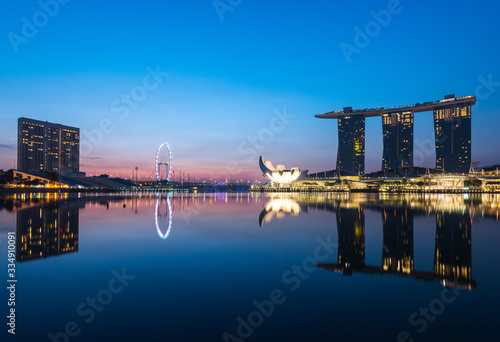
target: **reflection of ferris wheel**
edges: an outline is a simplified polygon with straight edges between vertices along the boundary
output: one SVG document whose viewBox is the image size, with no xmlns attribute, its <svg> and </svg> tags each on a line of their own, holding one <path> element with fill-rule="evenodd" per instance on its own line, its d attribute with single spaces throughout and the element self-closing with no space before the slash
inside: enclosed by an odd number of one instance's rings
<svg viewBox="0 0 500 342">
<path fill-rule="evenodd" d="M 156 178 L 158 182 L 161 181 L 161 166 L 165 164 L 166 170 L 166 181 L 170 181 L 171 174 L 172 170 L 172 154 L 171 149 L 168 143 L 164 141 L 159 147 L 156 154 L 155 162 L 155 166 Z M 168 152 L 168 157 L 167 161 L 160 161 L 160 153 L 163 147 L 167 147 L 166 148 Z"/>
<path fill-rule="evenodd" d="M 157 231 L 159 237 L 164 240 L 168 238 L 172 225 L 172 209 L 170 201 L 170 194 L 167 194 L 166 200 L 167 204 L 167 208 L 166 212 L 164 216 L 168 219 L 168 227 L 165 233 L 162 233 L 161 229 L 160 228 L 160 219 L 162 216 L 160 212 L 160 196 L 156 196 L 155 213 L 155 224 Z"/>
</svg>

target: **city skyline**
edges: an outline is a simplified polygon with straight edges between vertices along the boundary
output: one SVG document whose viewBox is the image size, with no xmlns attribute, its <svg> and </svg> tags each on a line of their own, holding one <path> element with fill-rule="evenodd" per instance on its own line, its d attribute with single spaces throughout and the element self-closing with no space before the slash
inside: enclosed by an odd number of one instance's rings
<svg viewBox="0 0 500 342">
<path fill-rule="evenodd" d="M 3 247 L 6 286 L 3 340 L 40 341 L 138 341 L 159 339 L 177 341 L 414 341 L 484 341 L 494 339 L 499 305 L 495 301 L 500 274 L 493 271 L 500 257 L 500 133 L 499 1 L 362 0 L 354 1 L 174 0 L 118 1 L 26 0 L 5 2 L 0 17 L 0 243 Z"/>
<path fill-rule="evenodd" d="M 478 4 L 471 8 L 466 2 L 433 4 L 433 10 L 424 2 L 401 1 L 391 13 L 388 1 L 362 2 L 355 4 L 331 4 L 325 1 L 316 4 L 244 2 L 220 16 L 211 3 L 151 3 L 151 7 L 137 7 L 129 3 L 120 4 L 120 21 L 111 23 L 108 19 L 116 9 L 113 5 L 90 2 L 59 4 L 57 12 L 24 43 L 12 44 L 13 34 L 23 37 L 23 16 L 31 23 L 35 14 L 44 10 L 36 1 L 11 5 L 8 12 L 1 14 L 4 32 L 0 47 L 5 62 L 1 65 L 0 94 L 3 105 L 0 132 L 0 169 L 12 169 L 16 163 L 16 119 L 22 116 L 81 128 L 82 157 L 80 170 L 88 174 L 105 173 L 129 178 L 135 166 L 139 166 L 139 178 L 154 175 L 154 155 L 158 145 L 167 140 L 173 149 L 175 170 L 189 172 L 192 177 L 211 177 L 233 166 L 233 179 L 264 180 L 258 168 L 258 157 L 262 155 L 281 164 L 295 165 L 313 172 L 335 169 L 338 140 L 336 124 L 315 119 L 313 115 L 344 106 L 363 107 L 396 106 L 442 98 L 444 94 L 475 95 L 479 102 L 473 107 L 471 161 L 489 165 L 500 162 L 489 146 L 500 146 L 500 137 L 495 132 L 500 123 L 499 110 L 500 69 L 495 60 L 500 44 L 495 34 L 494 1 Z M 432 116 L 414 116 L 415 165 L 434 168 L 436 159 Z M 366 120 L 366 173 L 380 170 L 383 157 L 382 122 Z M 378 22 L 379 33 L 367 35 L 365 29 Z M 417 17 L 427 24 L 415 28 L 407 22 Z M 475 47 L 453 52 L 454 48 L 473 41 Z M 453 19 L 462 16 L 467 5 L 469 19 L 466 23 Z M 356 52 L 346 53 L 346 46 L 354 47 Z M 381 19 L 380 14 L 390 13 L 390 18 Z M 363 35 L 369 39 L 360 48 Z"/>
</svg>

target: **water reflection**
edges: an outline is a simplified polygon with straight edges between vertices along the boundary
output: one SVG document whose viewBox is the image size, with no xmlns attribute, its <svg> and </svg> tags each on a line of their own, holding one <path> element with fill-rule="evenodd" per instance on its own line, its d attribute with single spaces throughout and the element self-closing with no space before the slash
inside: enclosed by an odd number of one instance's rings
<svg viewBox="0 0 500 342">
<path fill-rule="evenodd" d="M 125 196 L 93 196 L 82 198 L 78 194 L 58 193 L 32 193 L 28 194 L 16 194 L 0 198 L 0 210 L 5 210 L 15 213 L 16 221 L 16 261 L 24 262 L 66 254 L 79 252 L 79 209 L 84 209 L 86 204 L 104 206 L 109 209 L 110 202 L 122 201 Z"/>
<path fill-rule="evenodd" d="M 80 203 L 52 203 L 42 207 L 36 207 L 23 209 L 16 212 L 17 249 L 16 257 L 18 261 L 29 261 L 37 259 L 51 257 L 68 253 L 76 253 L 78 249 L 79 217 L 79 209 L 85 206 Z"/>
<path fill-rule="evenodd" d="M 399 208 L 389 209 L 382 209 L 383 239 L 383 249 L 382 268 L 386 271 L 410 273 L 414 271 L 413 220 L 413 211 Z"/>
<path fill-rule="evenodd" d="M 472 265 L 471 228 L 474 214 L 480 209 L 481 217 L 486 215 L 498 220 L 498 196 L 487 197 L 484 203 L 481 198 L 471 198 L 464 196 L 429 197 L 424 195 L 404 196 L 356 196 L 335 194 L 318 196 L 283 196 L 272 199 L 265 204 L 259 218 L 268 217 L 267 223 L 275 216 L 268 216 L 286 203 L 287 208 L 312 208 L 336 213 L 338 241 L 337 263 L 318 264 L 317 267 L 349 275 L 357 273 L 384 275 L 388 274 L 441 283 L 445 286 L 472 289 L 476 287 L 476 281 L 472 277 Z M 434 261 L 433 273 L 414 270 L 414 215 L 436 215 Z M 380 211 L 383 231 L 382 266 L 365 265 L 365 209 Z M 301 211 L 295 211 L 295 215 L 299 215 Z M 285 215 L 276 215 L 278 219 Z"/>
<path fill-rule="evenodd" d="M 259 216 L 259 226 L 263 227 L 264 223 L 270 223 L 274 217 L 281 218 L 285 217 L 288 214 L 295 216 L 299 215 L 302 210 L 300 204 L 293 200 L 292 199 L 280 196 L 277 196 L 268 202 L 264 207 Z M 307 208 L 304 209 L 307 211 Z"/>
<path fill-rule="evenodd" d="M 434 274 L 440 275 L 447 279 L 472 280 L 471 271 L 471 224 L 472 224 L 470 216 L 466 213 L 461 215 L 450 213 L 436 213 L 436 237 L 434 259 Z"/>
<path fill-rule="evenodd" d="M 172 208 L 170 200 L 170 194 L 167 194 L 165 201 L 166 203 L 165 214 L 162 215 L 160 206 L 161 198 L 159 194 L 156 198 L 155 207 L 155 224 L 158 236 L 162 239 L 167 239 L 170 233 L 172 225 Z M 162 233 L 160 226 L 162 219 L 167 219 L 168 225 L 166 232 Z"/>
<path fill-rule="evenodd" d="M 0 199 L 0 210 L 14 211 L 17 221 L 17 257 L 19 261 L 29 261 L 78 251 L 79 225 L 79 208 L 106 206 L 111 215 L 124 215 L 113 210 L 132 210 L 133 215 L 145 214 L 150 223 L 153 215 L 156 233 L 160 239 L 167 239 L 170 235 L 175 208 L 185 220 L 179 223 L 187 223 L 186 218 L 207 215 L 214 209 L 207 209 L 214 203 L 230 205 L 235 209 L 251 199 L 264 204 L 259 215 L 259 225 L 272 224 L 273 220 L 297 216 L 315 209 L 336 214 L 331 226 L 335 224 L 338 237 L 338 251 L 336 263 L 322 264 L 317 266 L 348 275 L 355 273 L 388 274 L 442 283 L 446 286 L 458 286 L 471 289 L 476 287 L 476 282 L 472 277 L 471 225 L 477 217 L 490 217 L 497 220 L 500 206 L 499 196 L 490 194 L 473 196 L 453 195 L 387 195 L 342 194 L 305 194 L 281 195 L 249 194 L 242 196 L 236 193 L 228 203 L 228 194 L 178 196 L 150 194 L 142 197 L 130 195 L 88 196 L 62 194 L 28 195 L 20 194 Z M 435 216 L 434 260 L 432 272 L 424 272 L 414 269 L 414 218 L 420 215 Z M 379 265 L 365 265 L 365 243 L 370 243 L 365 236 L 365 215 L 367 210 L 380 213 L 380 221 L 382 229 L 382 251 Z M 226 209 L 223 215 L 230 215 Z"/>
<path fill-rule="evenodd" d="M 219 341 L 224 330 L 234 333 L 239 329 L 235 317 L 245 320 L 271 299 L 275 289 L 282 290 L 287 304 L 274 306 L 274 317 L 256 330 L 255 339 L 265 340 L 280 332 L 284 340 L 371 340 L 394 340 L 402 328 L 418 335 L 408 324 L 409 315 L 420 308 L 427 308 L 442 291 L 441 284 L 476 290 L 472 293 L 463 295 L 429 326 L 425 339 L 488 339 L 480 333 L 492 331 L 498 307 L 494 301 L 499 277 L 494 270 L 500 236 L 497 214 L 499 209 L 498 196 L 432 196 L 357 194 L 301 194 L 286 196 L 253 193 L 247 194 L 150 194 L 42 196 L 18 195 L 5 202 L 0 196 L 0 239 L 18 226 L 18 255 L 27 261 L 18 264 L 23 280 L 22 297 L 19 301 L 19 326 L 29 327 L 19 331 L 22 341 L 36 341 L 50 333 L 63 332 L 68 321 L 76 322 L 84 331 L 87 340 L 141 340 L 146 330 L 150 336 L 161 336 L 163 327 L 168 326 L 168 340 Z M 111 268 L 136 277 L 88 326 L 75 310 L 88 297 L 107 301 L 107 296 L 101 296 L 109 281 Z M 325 250 L 322 269 L 310 275 L 319 238 L 327 238 L 328 244 L 338 242 L 338 248 Z M 186 322 L 203 322 L 200 329 L 186 329 Z M 120 324 L 122 317 L 137 324 Z M 54 314 L 39 315 L 48 310 Z M 145 327 L 138 332 L 136 326 Z"/>
<path fill-rule="evenodd" d="M 389 274 L 414 278 L 420 280 L 437 282 L 449 287 L 458 287 L 472 289 L 476 287 L 476 281 L 472 278 L 471 265 L 471 221 L 469 217 L 454 213 L 436 213 L 436 231 L 433 273 L 414 270 L 413 235 L 413 214 L 411 210 L 382 208 L 383 238 L 382 266 L 368 266 L 364 264 L 364 210 L 360 209 L 357 213 L 353 210 L 339 208 L 337 214 L 338 246 L 338 260 L 336 264 L 319 264 L 318 267 L 349 275 L 353 273 L 378 274 L 380 275 Z M 343 219 L 343 223 L 339 218 Z"/>
<path fill-rule="evenodd" d="M 343 266 L 347 272 L 348 272 L 354 268 L 363 267 L 365 264 L 365 211 L 361 208 L 356 208 L 352 209 L 340 209 L 336 211 L 336 217 L 338 236 L 338 264 Z"/>
</svg>

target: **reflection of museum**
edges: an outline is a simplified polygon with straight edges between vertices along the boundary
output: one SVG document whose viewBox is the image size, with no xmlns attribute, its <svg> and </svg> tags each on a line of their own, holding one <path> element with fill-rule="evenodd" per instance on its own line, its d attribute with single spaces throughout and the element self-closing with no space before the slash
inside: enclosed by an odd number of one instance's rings
<svg viewBox="0 0 500 342">
<path fill-rule="evenodd" d="M 78 205 L 72 204 L 64 204 L 53 203 L 43 207 L 36 207 L 17 211 L 17 261 L 28 261 L 41 258 L 45 258 L 78 251 L 79 211 Z"/>
<path fill-rule="evenodd" d="M 472 263 L 471 232 L 472 218 L 469 210 L 464 210 L 466 204 L 462 203 L 456 208 L 460 210 L 453 211 L 450 206 L 444 211 L 441 205 L 447 201 L 436 201 L 431 209 L 431 201 L 425 199 L 411 203 L 397 203 L 378 198 L 349 198 L 349 195 L 335 195 L 330 198 L 316 197 L 305 198 L 298 197 L 293 199 L 299 202 L 301 207 L 306 207 L 335 212 L 337 225 L 338 245 L 337 263 L 319 264 L 319 267 L 349 275 L 354 273 L 375 274 L 382 275 L 389 274 L 414 278 L 420 280 L 437 282 L 450 287 L 458 287 L 471 289 L 476 287 L 476 282 L 472 277 L 471 269 Z M 436 226 L 433 273 L 414 270 L 414 217 L 418 215 L 429 215 L 435 213 L 436 221 Z M 381 212 L 383 235 L 382 262 L 380 266 L 365 265 L 365 212 L 366 208 Z M 264 206 L 261 218 L 268 209 L 273 207 L 271 201 Z M 283 201 L 283 198 L 274 200 Z"/>
</svg>

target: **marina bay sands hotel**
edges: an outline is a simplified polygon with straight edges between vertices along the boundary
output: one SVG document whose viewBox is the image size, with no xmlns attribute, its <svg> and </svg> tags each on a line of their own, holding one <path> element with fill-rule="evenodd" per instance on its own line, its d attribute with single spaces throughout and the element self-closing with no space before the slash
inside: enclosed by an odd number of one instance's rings
<svg viewBox="0 0 500 342">
<path fill-rule="evenodd" d="M 382 117 L 383 131 L 383 154 L 382 167 L 383 171 L 409 168 L 413 167 L 414 133 L 414 113 L 421 112 L 433 111 L 436 155 L 436 169 L 449 173 L 468 173 L 471 163 L 471 106 L 476 103 L 476 97 L 472 96 L 458 97 L 454 95 L 448 95 L 442 100 L 402 107 L 354 110 L 350 107 L 346 107 L 341 111 L 335 111 L 314 116 L 323 119 L 338 119 L 338 139 L 337 170 L 341 172 L 363 175 L 365 170 L 365 119 L 369 117 Z"/>
</svg>

